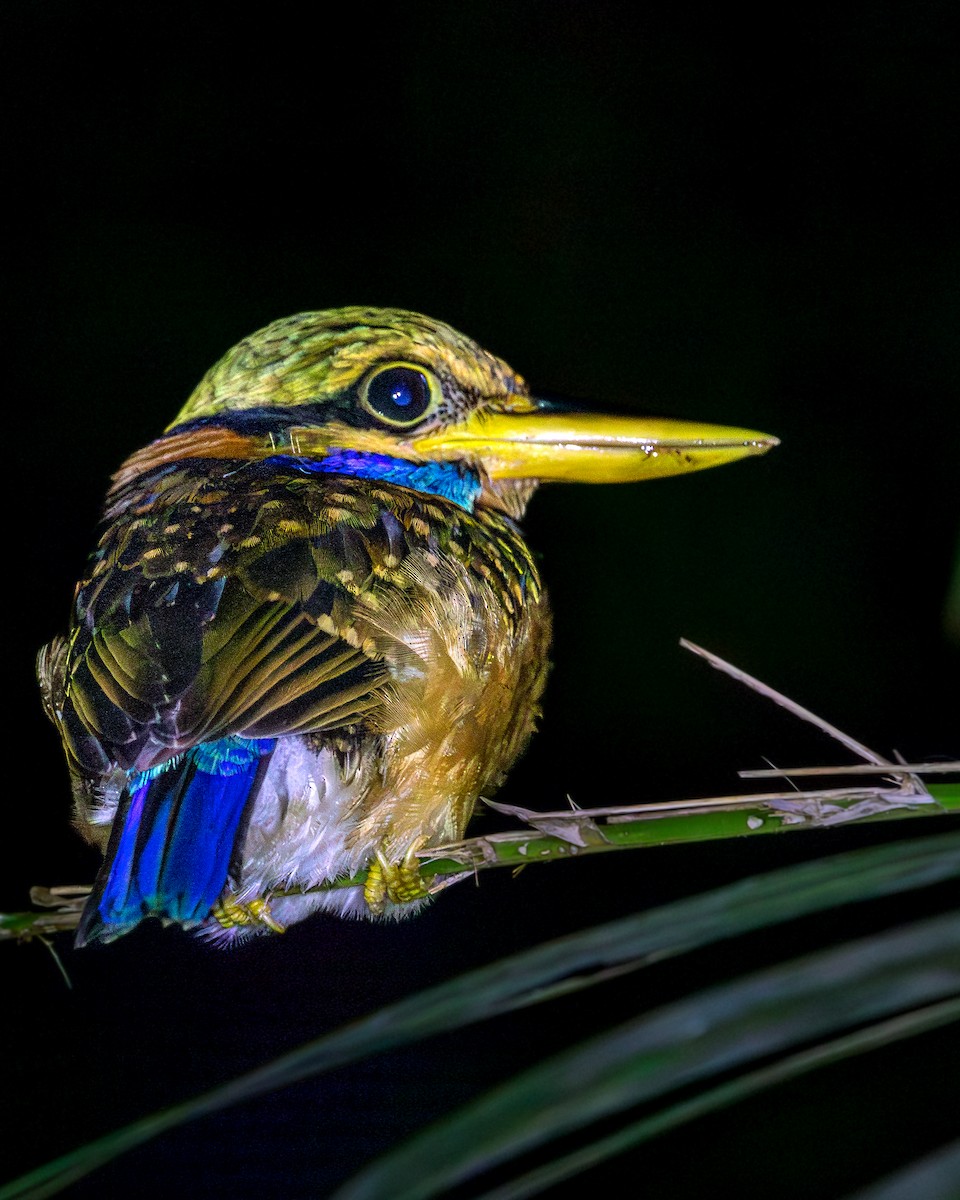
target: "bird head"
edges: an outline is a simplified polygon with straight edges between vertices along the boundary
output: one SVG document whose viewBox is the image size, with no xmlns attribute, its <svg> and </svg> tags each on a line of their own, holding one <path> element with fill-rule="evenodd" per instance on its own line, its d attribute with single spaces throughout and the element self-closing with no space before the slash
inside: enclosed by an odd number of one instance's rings
<svg viewBox="0 0 960 1200">
<path fill-rule="evenodd" d="M 778 443 L 776 438 L 750 430 L 668 419 L 604 414 L 531 395 L 525 381 L 508 365 L 444 323 L 404 310 L 353 307 L 295 315 L 272 323 L 238 343 L 206 375 L 161 440 L 126 464 L 125 470 L 155 460 L 160 447 L 169 459 L 192 455 L 293 460 L 303 469 L 386 480 L 452 499 L 470 509 L 476 504 L 520 517 L 535 486 L 545 481 L 626 482 L 689 472 L 762 453 Z"/>
</svg>

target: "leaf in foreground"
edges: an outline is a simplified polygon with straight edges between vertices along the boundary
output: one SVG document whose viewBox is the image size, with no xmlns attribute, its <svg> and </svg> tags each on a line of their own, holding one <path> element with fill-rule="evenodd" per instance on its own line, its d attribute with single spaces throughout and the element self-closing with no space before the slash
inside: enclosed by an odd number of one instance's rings
<svg viewBox="0 0 960 1200">
<path fill-rule="evenodd" d="M 713 1079 L 737 1068 L 911 1008 L 960 994 L 960 913 L 951 913 L 810 955 L 693 995 L 589 1040 L 525 1072 L 420 1133 L 358 1174 L 335 1194 L 335 1200 L 420 1200 L 449 1193 L 459 1184 L 497 1164 L 633 1106 L 654 1100 L 695 1082 Z"/>
<path fill-rule="evenodd" d="M 122 1153 L 182 1123 L 379 1052 L 602 982 L 612 970 L 636 968 L 715 942 L 815 912 L 935 884 L 960 874 L 960 835 L 949 834 L 846 853 L 782 869 L 541 945 L 407 998 L 318 1039 L 221 1087 L 145 1118 L 71 1152 L 0 1188 L 0 1200 L 36 1200 L 52 1194 Z"/>
</svg>

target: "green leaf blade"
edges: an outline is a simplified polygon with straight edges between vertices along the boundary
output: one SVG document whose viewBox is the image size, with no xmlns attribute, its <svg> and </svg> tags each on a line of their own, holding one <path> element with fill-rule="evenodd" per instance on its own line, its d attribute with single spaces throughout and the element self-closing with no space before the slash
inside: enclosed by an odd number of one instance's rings
<svg viewBox="0 0 960 1200">
<path fill-rule="evenodd" d="M 924 922 L 807 956 L 689 997 L 590 1040 L 526 1072 L 415 1137 L 349 1181 L 336 1193 L 335 1200 L 420 1200 L 444 1194 L 488 1168 L 626 1108 L 658 1098 L 687 1085 L 899 1011 L 960 994 L 960 913 L 950 913 Z"/>
</svg>

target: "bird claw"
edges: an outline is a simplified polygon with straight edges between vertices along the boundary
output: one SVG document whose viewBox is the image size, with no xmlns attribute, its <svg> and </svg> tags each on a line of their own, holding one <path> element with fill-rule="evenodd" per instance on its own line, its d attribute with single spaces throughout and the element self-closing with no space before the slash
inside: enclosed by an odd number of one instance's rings
<svg viewBox="0 0 960 1200">
<path fill-rule="evenodd" d="M 419 863 L 412 850 L 401 863 L 389 863 L 380 853 L 371 861 L 364 886 L 364 898 L 371 913 L 376 916 L 382 915 L 388 900 L 395 904 L 403 904 L 422 899 L 429 895 L 429 889 L 421 874 Z"/>
<path fill-rule="evenodd" d="M 248 901 L 240 901 L 234 897 L 227 895 L 217 901 L 210 913 L 224 929 L 247 926 L 263 926 L 277 933 L 284 933 L 286 928 L 272 917 L 268 899 L 261 897 L 254 898 Z"/>
</svg>

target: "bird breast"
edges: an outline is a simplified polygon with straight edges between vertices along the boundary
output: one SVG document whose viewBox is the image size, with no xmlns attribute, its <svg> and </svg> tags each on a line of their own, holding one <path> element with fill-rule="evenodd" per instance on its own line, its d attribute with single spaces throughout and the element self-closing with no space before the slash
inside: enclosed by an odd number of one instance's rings
<svg viewBox="0 0 960 1200">
<path fill-rule="evenodd" d="M 372 729 L 348 747 L 314 735 L 280 738 L 251 818 L 244 843 L 240 895 L 296 885 L 306 887 L 354 875 L 377 853 L 398 862 L 414 850 L 460 839 L 479 796 L 494 792 L 533 732 L 547 669 L 549 615 L 546 599 L 538 587 L 527 603 L 504 606 L 500 585 L 475 576 L 464 564 L 422 549 L 407 556 L 399 566 L 397 584 L 378 607 L 357 620 L 358 634 L 373 643 L 390 667 Z M 358 888 L 324 894 L 314 905 L 348 914 L 363 909 Z"/>
</svg>

